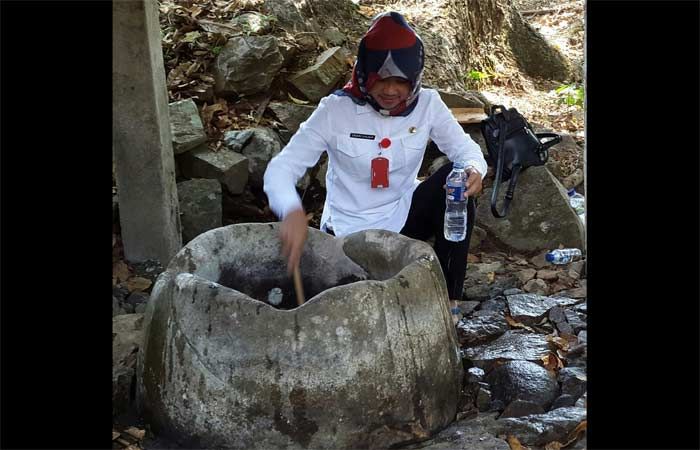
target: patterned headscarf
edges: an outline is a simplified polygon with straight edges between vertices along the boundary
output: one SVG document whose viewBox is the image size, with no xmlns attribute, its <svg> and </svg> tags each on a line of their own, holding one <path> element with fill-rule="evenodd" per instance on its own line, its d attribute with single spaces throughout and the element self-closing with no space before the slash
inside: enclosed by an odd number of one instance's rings
<svg viewBox="0 0 700 450">
<path fill-rule="evenodd" d="M 381 114 L 391 116 L 407 116 L 415 108 L 421 88 L 421 82 L 424 65 L 424 53 L 423 44 L 420 38 L 408 24 L 402 15 L 396 12 L 388 12 L 377 15 L 374 19 L 368 31 L 363 37 L 359 44 L 358 54 L 351 80 L 340 90 L 334 93 L 338 95 L 349 95 L 355 103 L 362 104 L 368 103 Z M 368 93 L 375 81 L 389 77 L 400 77 L 410 81 L 412 89 L 407 99 L 392 110 L 384 110 Z"/>
</svg>

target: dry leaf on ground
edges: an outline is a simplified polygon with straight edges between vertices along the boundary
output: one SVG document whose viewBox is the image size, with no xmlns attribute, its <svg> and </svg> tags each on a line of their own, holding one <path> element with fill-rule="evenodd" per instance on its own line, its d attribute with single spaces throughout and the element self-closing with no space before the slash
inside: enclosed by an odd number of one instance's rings
<svg viewBox="0 0 700 450">
<path fill-rule="evenodd" d="M 517 321 L 510 316 L 509 314 L 505 314 L 505 319 L 510 326 L 512 327 L 525 329 L 529 331 L 534 333 L 535 331 L 530 327 Z"/>
<path fill-rule="evenodd" d="M 127 289 L 131 292 L 140 292 L 145 290 L 151 286 L 152 282 L 148 279 L 140 277 L 133 277 L 128 280 L 126 284 Z"/>
<path fill-rule="evenodd" d="M 118 261 L 113 267 L 113 277 L 116 278 L 118 282 L 123 282 L 128 279 L 130 275 L 128 266 L 122 261 Z"/>
<path fill-rule="evenodd" d="M 557 441 L 553 441 L 545 445 L 544 449 L 547 450 L 560 450 L 563 446 L 564 445 Z"/>
<path fill-rule="evenodd" d="M 549 352 L 549 353 L 541 358 L 544 368 L 548 370 L 556 371 L 564 367 L 563 363 L 558 356 L 553 353 Z"/>
<path fill-rule="evenodd" d="M 570 345 L 570 344 L 568 340 L 562 337 L 555 336 L 551 335 L 547 335 L 546 337 L 547 341 L 551 343 L 555 346 L 557 350 L 561 350 L 565 352 L 569 351 Z"/>
<path fill-rule="evenodd" d="M 528 447 L 523 446 L 519 441 L 514 435 L 508 435 L 506 439 L 511 449 L 512 450 L 529 450 Z"/>
<path fill-rule="evenodd" d="M 115 431 L 113 431 L 113 435 L 112 440 L 113 440 L 117 439 L 120 435 L 120 433 Z"/>
<path fill-rule="evenodd" d="M 132 426 L 125 430 L 126 433 L 139 440 L 143 440 L 143 439 L 145 435 L 145 430 L 139 429 L 135 427 Z"/>
<path fill-rule="evenodd" d="M 495 272 L 490 272 L 488 273 L 487 274 L 487 278 L 488 284 L 492 284 L 495 280 Z"/>
</svg>

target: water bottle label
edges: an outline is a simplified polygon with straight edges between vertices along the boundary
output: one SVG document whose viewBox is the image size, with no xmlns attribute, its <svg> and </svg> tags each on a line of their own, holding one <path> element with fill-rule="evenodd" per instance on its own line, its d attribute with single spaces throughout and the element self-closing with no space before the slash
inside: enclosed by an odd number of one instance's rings
<svg viewBox="0 0 700 450">
<path fill-rule="evenodd" d="M 463 186 L 458 186 L 448 185 L 447 187 L 448 191 L 447 195 L 447 199 L 451 201 L 463 201 L 463 190 L 464 192 Z"/>
</svg>

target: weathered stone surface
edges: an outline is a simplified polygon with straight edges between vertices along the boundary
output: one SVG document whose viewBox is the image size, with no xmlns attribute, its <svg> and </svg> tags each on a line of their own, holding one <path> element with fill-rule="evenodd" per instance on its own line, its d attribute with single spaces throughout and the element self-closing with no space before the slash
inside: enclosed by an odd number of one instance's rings
<svg viewBox="0 0 700 450">
<path fill-rule="evenodd" d="M 570 395 L 574 398 L 574 402 L 586 391 L 587 385 L 587 376 L 585 370 L 579 367 L 567 367 L 560 370 L 558 374 L 558 379 L 561 384 L 561 393 Z"/>
<path fill-rule="evenodd" d="M 432 161 L 428 169 L 428 176 L 430 176 L 436 172 L 442 167 L 447 164 L 451 162 L 450 161 L 448 157 L 443 155 L 436 158 Z"/>
<path fill-rule="evenodd" d="M 485 387 L 481 386 L 477 390 L 476 405 L 478 410 L 483 412 L 489 410 L 491 406 L 492 398 L 491 391 Z M 484 384 L 483 382 L 479 384 Z"/>
<path fill-rule="evenodd" d="M 529 293 L 540 295 L 547 295 L 549 292 L 549 288 L 547 284 L 544 280 L 538 279 L 532 279 L 523 285 L 523 290 Z"/>
<path fill-rule="evenodd" d="M 143 314 L 127 314 L 113 317 L 112 326 L 112 343 L 113 349 L 112 356 L 113 362 L 112 373 L 112 411 L 114 416 L 126 412 L 132 405 L 131 391 L 135 378 L 136 358 L 143 341 Z"/>
<path fill-rule="evenodd" d="M 322 98 L 330 93 L 347 70 L 348 66 L 346 61 L 347 51 L 340 47 L 332 47 L 319 55 L 314 65 L 292 75 L 288 80 L 310 101 L 317 102 Z"/>
<path fill-rule="evenodd" d="M 469 315 L 478 305 L 479 307 L 480 302 L 476 301 L 460 301 L 456 303 L 463 315 Z"/>
<path fill-rule="evenodd" d="M 127 302 L 135 307 L 139 305 L 140 304 L 145 303 L 148 301 L 149 295 L 145 293 L 141 292 L 133 292 L 128 296 L 126 300 Z"/>
<path fill-rule="evenodd" d="M 552 403 L 551 408 L 553 410 L 558 408 L 567 407 L 571 407 L 576 405 L 577 399 L 572 396 L 568 394 L 562 394 Z"/>
<path fill-rule="evenodd" d="M 555 376 L 539 365 L 533 362 L 517 361 L 509 361 L 493 370 L 486 376 L 486 380 L 490 385 L 493 399 L 501 400 L 506 406 L 515 400 L 524 400 L 533 402 L 546 410 L 559 394 L 559 386 Z"/>
<path fill-rule="evenodd" d="M 253 136 L 248 143 L 242 150 L 243 155 L 248 159 L 248 163 L 249 182 L 251 186 L 258 188 L 262 188 L 263 184 L 264 173 L 270 160 L 281 151 L 282 146 L 280 141 L 276 134 L 273 130 L 262 127 L 253 129 Z"/>
<path fill-rule="evenodd" d="M 508 40 L 517 64 L 526 73 L 535 77 L 541 77 L 549 80 L 566 81 L 572 76 L 572 66 L 562 52 L 548 43 L 546 39 L 537 31 L 518 12 L 514 11 L 510 14 L 511 26 L 508 31 Z"/>
<path fill-rule="evenodd" d="M 215 152 L 209 149 L 205 143 L 203 145 L 182 155 L 178 156 L 178 163 L 184 175 L 189 178 L 201 178 L 215 180 L 225 185 L 232 194 L 238 194 L 242 193 L 248 180 L 249 160 L 240 154 L 229 150 L 223 149 Z"/>
<path fill-rule="evenodd" d="M 248 95 L 266 91 L 281 68 L 283 63 L 284 59 L 278 48 L 276 38 L 272 36 L 237 36 L 228 40 L 215 60 L 212 70 L 215 80 L 215 91 L 219 96 L 235 95 Z"/>
<path fill-rule="evenodd" d="M 242 149 L 248 142 L 253 136 L 253 130 L 249 129 L 244 130 L 235 130 L 227 131 L 224 135 L 224 142 L 229 149 L 235 152 L 239 152 L 240 153 Z"/>
<path fill-rule="evenodd" d="M 482 381 L 484 376 L 485 376 L 485 372 L 481 369 L 476 367 L 472 367 L 467 370 L 467 382 L 470 383 L 477 383 Z"/>
<path fill-rule="evenodd" d="M 566 310 L 564 313 L 567 321 L 571 326 L 573 330 L 572 334 L 576 334 L 582 330 L 587 329 L 587 324 L 585 320 L 585 316 L 575 311 L 571 310 Z"/>
<path fill-rule="evenodd" d="M 493 362 L 500 359 L 511 360 L 538 361 L 549 352 L 549 347 L 546 339 L 543 335 L 526 333 L 521 332 L 518 330 L 509 330 L 492 342 L 475 347 L 466 349 L 465 356 L 473 362 L 475 366 L 488 370 Z"/>
<path fill-rule="evenodd" d="M 177 435 L 183 444 L 200 448 L 387 448 L 405 441 L 423 438 L 449 424 L 455 416 L 463 372 L 455 331 L 449 315 L 447 291 L 436 280 L 443 275 L 436 257 L 429 245 L 390 232 L 373 230 L 336 238 L 311 228 L 300 265 L 307 301 L 301 306 L 295 305 L 293 284 L 279 250 L 279 224 L 235 224 L 202 234 L 179 252 L 155 284 L 146 314 L 145 350 L 139 358 L 140 383 L 138 393 L 145 417 L 157 433 Z M 283 290 L 282 310 L 260 301 L 273 285 Z"/>
<path fill-rule="evenodd" d="M 474 418 L 456 421 L 429 441 L 405 447 L 408 449 L 413 448 L 424 450 L 510 450 L 510 447 L 506 441 L 495 436 L 492 430 L 496 428 L 496 422 L 495 417 L 497 413 L 492 412 L 490 413 L 480 413 Z"/>
<path fill-rule="evenodd" d="M 498 419 L 514 417 L 520 417 L 535 414 L 541 414 L 545 412 L 544 408 L 539 404 L 535 402 L 517 399 L 509 403 L 499 417 Z"/>
<path fill-rule="evenodd" d="M 524 284 L 534 278 L 537 272 L 533 269 L 529 268 L 520 271 L 515 274 L 519 281 Z"/>
<path fill-rule="evenodd" d="M 473 263 L 468 265 L 464 283 L 464 289 L 463 294 L 468 300 L 481 301 L 500 295 L 504 290 L 518 286 L 518 279 L 511 273 L 505 273 L 497 275 L 504 267 L 503 263 L 498 261 L 487 263 Z"/>
<path fill-rule="evenodd" d="M 473 252 L 480 248 L 482 243 L 486 238 L 486 232 L 481 228 L 477 226 L 473 226 L 472 233 L 470 238 L 469 249 L 470 252 Z"/>
<path fill-rule="evenodd" d="M 290 103 L 274 102 L 269 102 L 268 107 L 291 134 L 296 133 L 301 123 L 307 120 L 314 111 L 316 106 L 298 105 Z"/>
<path fill-rule="evenodd" d="M 587 330 L 583 330 L 579 332 L 577 336 L 578 340 L 583 343 L 587 343 Z"/>
<path fill-rule="evenodd" d="M 181 154 L 198 146 L 206 141 L 206 136 L 202 122 L 196 105 L 192 99 L 186 99 L 169 104 L 169 111 L 170 125 L 172 137 L 172 145 L 174 154 Z"/>
<path fill-rule="evenodd" d="M 501 335 L 509 329 L 508 324 L 505 319 L 501 314 L 495 312 L 485 316 L 477 316 L 460 322 L 457 328 L 461 345 L 474 345 L 497 337 Z"/>
<path fill-rule="evenodd" d="M 328 161 L 327 157 L 322 157 L 322 159 L 319 163 L 319 168 L 317 172 L 315 177 L 321 187 L 326 188 L 326 178 L 328 166 Z"/>
<path fill-rule="evenodd" d="M 231 25 L 246 34 L 265 34 L 271 30 L 272 25 L 272 21 L 270 17 L 254 11 L 249 11 L 241 14 L 232 19 Z"/>
<path fill-rule="evenodd" d="M 178 193 L 180 204 L 183 242 L 187 243 L 203 232 L 222 226 L 222 197 L 221 186 L 219 182 L 215 180 L 199 179 L 192 180 L 178 183 Z"/>
<path fill-rule="evenodd" d="M 347 37 L 336 27 L 330 27 L 325 29 L 321 32 L 321 36 L 329 45 L 334 46 L 340 46 L 347 41 Z"/>
<path fill-rule="evenodd" d="M 584 285 L 579 288 L 576 288 L 559 292 L 557 295 L 560 296 L 568 297 L 576 299 L 583 299 L 587 297 L 587 289 Z"/>
<path fill-rule="evenodd" d="M 546 280 L 548 281 L 552 281 L 557 280 L 560 271 L 543 269 L 542 270 L 538 270 L 536 275 L 538 279 Z"/>
<path fill-rule="evenodd" d="M 113 295 L 113 300 L 112 307 L 113 317 L 120 315 L 126 314 L 126 312 L 123 307 L 122 307 L 118 298 Z"/>
<path fill-rule="evenodd" d="M 504 218 L 495 218 L 490 212 L 490 201 L 479 202 L 476 223 L 501 242 L 516 251 L 529 252 L 555 248 L 562 244 L 566 247 L 577 248 L 584 248 L 584 228 L 576 214 L 569 204 L 566 191 L 551 173 L 542 166 L 528 168 L 520 174 L 516 191 L 508 215 Z M 492 188 L 486 188 L 483 195 L 484 199 L 491 199 Z M 508 185 L 504 183 L 499 191 L 499 200 L 505 193 Z"/>
<path fill-rule="evenodd" d="M 586 410 L 582 408 L 574 407 L 557 408 L 544 414 L 539 414 L 516 418 L 499 419 L 496 423 L 495 432 L 512 434 L 516 436 L 523 445 L 544 445 L 553 441 L 565 442 L 570 432 L 584 420 L 586 419 Z"/>
<path fill-rule="evenodd" d="M 480 303 L 479 307 L 477 312 L 488 314 L 495 312 L 503 313 L 507 308 L 507 303 L 505 298 L 501 296 L 497 296 L 489 299 Z"/>
<path fill-rule="evenodd" d="M 271 15 L 277 18 L 279 25 L 286 30 L 291 32 L 306 31 L 307 29 L 304 20 L 304 18 L 300 13 L 294 1 L 290 0 L 265 0 L 263 3 L 263 11 L 267 14 Z"/>
<path fill-rule="evenodd" d="M 477 92 L 469 92 L 463 95 L 461 94 L 447 92 L 442 90 L 438 90 L 440 97 L 448 108 L 485 108 L 485 99 L 480 98 L 481 94 Z"/>
<path fill-rule="evenodd" d="M 560 297 L 548 297 L 535 294 L 518 294 L 507 296 L 506 298 L 511 316 L 516 320 L 523 323 L 528 324 L 536 323 L 540 319 L 554 306 L 565 306 L 575 304 L 576 300 L 570 298 Z"/>
</svg>

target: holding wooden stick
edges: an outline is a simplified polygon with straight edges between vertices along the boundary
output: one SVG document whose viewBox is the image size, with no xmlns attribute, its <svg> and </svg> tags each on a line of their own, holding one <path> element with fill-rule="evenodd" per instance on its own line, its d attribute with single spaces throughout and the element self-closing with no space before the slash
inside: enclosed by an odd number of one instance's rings
<svg viewBox="0 0 700 450">
<path fill-rule="evenodd" d="M 293 274 L 296 296 L 298 305 L 302 305 L 305 301 L 299 266 L 295 266 Z"/>
</svg>

